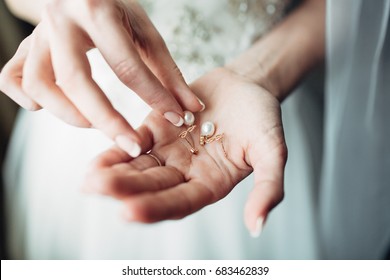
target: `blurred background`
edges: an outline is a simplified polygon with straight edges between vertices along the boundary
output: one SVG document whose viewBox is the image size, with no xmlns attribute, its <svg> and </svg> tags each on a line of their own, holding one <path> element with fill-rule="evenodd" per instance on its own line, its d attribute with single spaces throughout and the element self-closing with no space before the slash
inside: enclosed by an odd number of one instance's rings
<svg viewBox="0 0 390 280">
<path fill-rule="evenodd" d="M 12 56 L 15 52 L 20 42 L 28 35 L 32 32 L 32 26 L 15 18 L 8 10 L 3 0 L 0 0 L 0 69 L 2 69 L 5 64 Z M 4 159 L 6 149 L 18 108 L 18 106 L 3 94 L 0 94 L 0 166 L 2 171 Z M 5 223 L 5 215 L 3 199 L 3 175 L 1 171 L 0 176 L 0 200 L 1 204 L 0 231 L 0 249 L 1 259 L 5 259 L 6 257 L 5 245 L 6 239 L 4 227 Z"/>
</svg>

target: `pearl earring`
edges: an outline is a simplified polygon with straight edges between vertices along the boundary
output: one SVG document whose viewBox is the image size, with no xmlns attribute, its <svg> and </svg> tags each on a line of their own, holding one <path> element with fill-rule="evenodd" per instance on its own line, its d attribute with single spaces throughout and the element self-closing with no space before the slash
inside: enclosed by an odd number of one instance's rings
<svg viewBox="0 0 390 280">
<path fill-rule="evenodd" d="M 226 158 L 228 158 L 224 145 L 224 134 L 214 135 L 216 131 L 216 127 L 214 123 L 210 121 L 206 121 L 201 125 L 200 134 L 200 145 L 203 146 L 206 144 L 211 143 L 215 141 L 219 141 L 221 143 L 222 149 Z M 190 150 L 191 154 L 196 154 L 200 151 L 195 148 L 194 144 L 187 138 L 187 135 L 194 131 L 196 127 L 195 122 L 195 117 L 193 113 L 189 111 L 184 111 L 184 123 L 189 127 L 183 131 L 179 134 L 179 138 L 183 139 L 190 146 Z"/>
<path fill-rule="evenodd" d="M 198 152 L 198 151 L 191 142 L 187 139 L 187 135 L 193 131 L 196 127 L 196 125 L 194 125 L 195 119 L 194 115 L 193 113 L 189 111 L 185 111 L 184 114 L 184 123 L 188 126 L 190 126 L 187 129 L 179 134 L 179 138 L 180 138 L 186 141 L 190 147 L 190 150 L 191 154 L 197 154 Z"/>
<path fill-rule="evenodd" d="M 214 138 L 211 136 L 213 136 L 215 132 L 215 125 L 211 121 L 207 121 L 203 123 L 201 127 L 200 138 L 200 145 L 205 145 L 206 143 L 210 143 L 210 140 Z M 211 142 L 215 140 L 215 139 L 211 141 Z"/>
<path fill-rule="evenodd" d="M 193 113 L 189 111 L 184 111 L 184 124 L 188 126 L 192 126 L 193 125 L 195 121 L 195 117 Z"/>
<path fill-rule="evenodd" d="M 215 141 L 219 141 L 221 144 L 225 157 L 228 158 L 224 145 L 224 134 L 220 134 L 213 136 L 215 132 L 216 129 L 214 124 L 210 121 L 207 121 L 202 124 L 201 128 L 200 139 L 200 145 L 203 146 L 206 144 L 211 143 Z"/>
</svg>

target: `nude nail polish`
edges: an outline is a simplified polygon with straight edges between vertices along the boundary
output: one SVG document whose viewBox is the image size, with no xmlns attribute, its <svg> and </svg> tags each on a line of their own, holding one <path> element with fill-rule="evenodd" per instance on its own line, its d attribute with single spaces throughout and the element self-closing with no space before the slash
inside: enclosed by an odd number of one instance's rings
<svg viewBox="0 0 390 280">
<path fill-rule="evenodd" d="M 115 140 L 116 144 L 122 149 L 127 152 L 130 156 L 134 157 L 134 158 L 139 156 L 141 152 L 141 148 L 140 145 L 133 140 L 128 136 L 122 135 L 120 135 L 115 138 Z"/>
<path fill-rule="evenodd" d="M 203 112 L 206 108 L 205 103 L 204 105 L 203 101 L 198 98 L 197 97 L 198 101 L 202 107 L 202 109 L 198 112 Z"/>
<path fill-rule="evenodd" d="M 178 127 L 180 127 L 184 124 L 184 120 L 179 114 L 172 112 L 166 112 L 164 115 L 165 118 L 174 125 Z"/>
<path fill-rule="evenodd" d="M 250 232 L 250 235 L 254 238 L 258 238 L 261 234 L 263 229 L 264 223 L 264 218 L 262 217 L 258 217 L 256 221 L 255 229 L 254 230 Z"/>
</svg>

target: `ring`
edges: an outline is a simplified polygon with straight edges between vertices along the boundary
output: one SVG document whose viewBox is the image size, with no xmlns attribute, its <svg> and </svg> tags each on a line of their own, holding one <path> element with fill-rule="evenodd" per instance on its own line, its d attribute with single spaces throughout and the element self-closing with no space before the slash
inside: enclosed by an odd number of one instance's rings
<svg viewBox="0 0 390 280">
<path fill-rule="evenodd" d="M 146 155 L 151 157 L 152 158 L 157 162 L 158 166 L 162 167 L 160 166 L 162 166 L 162 162 L 158 159 L 159 158 L 150 152 L 152 151 L 148 151 L 146 154 Z"/>
</svg>

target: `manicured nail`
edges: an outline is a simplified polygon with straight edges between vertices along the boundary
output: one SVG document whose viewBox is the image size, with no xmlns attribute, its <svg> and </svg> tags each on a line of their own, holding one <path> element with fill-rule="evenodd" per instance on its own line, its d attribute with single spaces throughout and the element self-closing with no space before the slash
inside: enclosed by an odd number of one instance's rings
<svg viewBox="0 0 390 280">
<path fill-rule="evenodd" d="M 178 127 L 180 127 L 184 124 L 184 120 L 179 114 L 172 112 L 166 112 L 164 115 L 165 118 L 174 125 Z"/>
<path fill-rule="evenodd" d="M 253 238 L 258 238 L 261 234 L 264 224 L 264 218 L 262 217 L 258 217 L 256 221 L 256 223 L 254 231 L 251 231 L 250 233 Z"/>
<path fill-rule="evenodd" d="M 131 156 L 134 158 L 139 156 L 141 152 L 141 148 L 139 144 L 132 140 L 130 137 L 122 135 L 120 135 L 116 137 L 115 140 L 118 146 L 125 151 Z"/>
<path fill-rule="evenodd" d="M 198 98 L 197 97 L 198 101 L 202 107 L 203 108 L 199 111 L 202 112 L 206 109 L 206 108 L 205 104 L 202 102 L 204 101 L 202 101 Z"/>
</svg>

